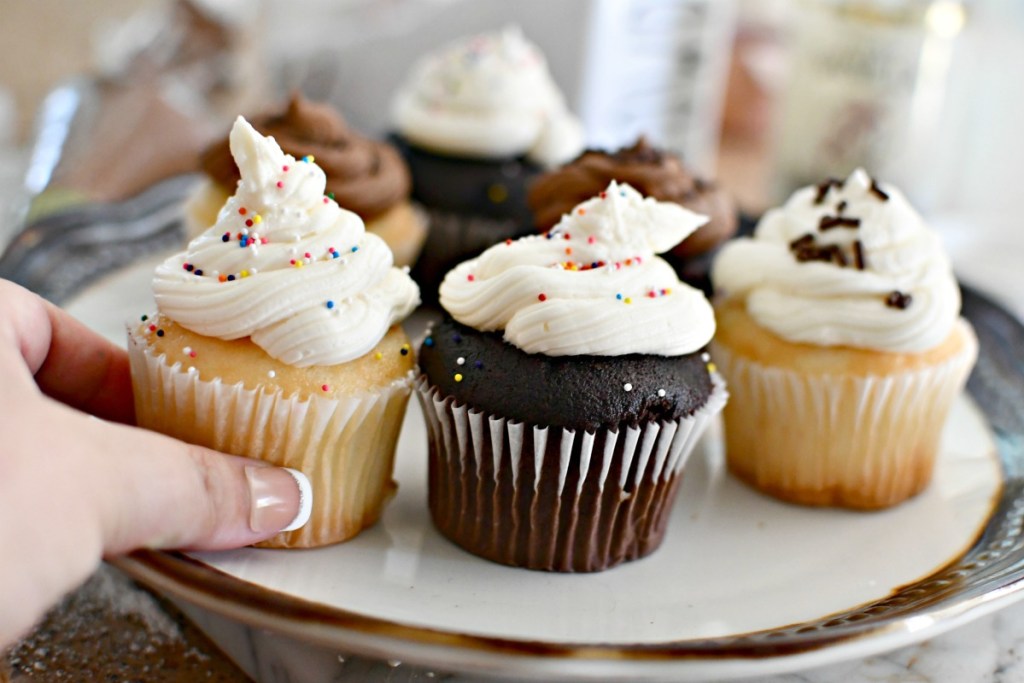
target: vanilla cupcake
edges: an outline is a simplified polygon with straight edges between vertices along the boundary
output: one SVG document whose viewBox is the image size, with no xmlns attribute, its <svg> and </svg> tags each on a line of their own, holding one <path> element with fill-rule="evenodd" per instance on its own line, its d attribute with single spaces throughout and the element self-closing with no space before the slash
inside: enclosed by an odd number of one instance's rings
<svg viewBox="0 0 1024 683">
<path fill-rule="evenodd" d="M 394 450 L 413 378 L 414 362 L 408 339 L 399 324 L 418 304 L 418 288 L 404 272 L 392 266 L 392 254 L 381 239 L 365 231 L 362 219 L 324 195 L 326 176 L 315 162 L 294 159 L 239 117 L 230 134 L 231 153 L 242 175 L 236 190 L 220 210 L 215 224 L 156 269 L 153 286 L 158 313 L 129 328 L 129 346 L 138 424 L 208 448 L 260 459 L 304 472 L 312 482 L 314 506 L 310 522 L 301 529 L 276 536 L 263 544 L 272 547 L 312 547 L 346 540 L 376 521 L 395 489 L 392 476 Z"/>
<path fill-rule="evenodd" d="M 457 263 L 502 240 L 532 231 L 532 218 L 526 203 L 526 184 L 539 173 L 576 157 L 583 149 L 583 127 L 570 110 L 549 71 L 543 53 L 513 25 L 498 31 L 462 38 L 423 57 L 414 65 L 394 96 L 392 110 L 393 138 L 411 167 L 414 199 L 429 208 L 431 231 L 415 274 L 429 300 L 436 300 L 436 288 L 446 272 Z"/>
<path fill-rule="evenodd" d="M 389 144 L 364 137 L 351 128 L 337 111 L 327 104 L 314 102 L 295 92 L 284 109 L 260 116 L 252 121 L 253 127 L 262 134 L 273 138 L 285 152 L 299 159 L 310 157 L 327 175 L 325 194 L 363 219 L 366 229 L 382 238 L 394 254 L 395 263 L 401 266 L 414 264 L 426 238 L 426 215 L 410 201 L 411 182 L 408 168 L 396 149 Z M 207 147 L 200 158 L 205 180 L 187 201 L 185 214 L 187 235 L 191 238 L 207 230 L 216 220 L 218 213 L 239 182 L 239 170 L 231 154 L 227 137 Z"/>
<path fill-rule="evenodd" d="M 959 290 L 941 243 L 897 189 L 877 182 L 858 169 L 845 181 L 833 180 L 797 191 L 784 206 L 767 212 L 752 237 L 727 243 L 712 268 L 719 328 L 713 349 L 733 398 L 725 412 L 727 459 L 731 472 L 763 492 L 796 503 L 870 509 L 892 506 L 922 491 L 931 479 L 942 426 L 977 357 L 977 342 L 970 324 L 960 316 Z"/>
<path fill-rule="evenodd" d="M 698 438 L 726 401 L 723 382 L 709 367 L 704 348 L 716 330 L 712 309 L 702 293 L 680 282 L 672 268 L 656 254 L 669 250 L 706 220 L 676 205 L 644 198 L 629 186 L 613 183 L 598 196 L 579 205 L 548 233 L 507 241 L 454 268 L 440 288 L 441 304 L 451 317 L 434 328 L 421 349 L 418 391 L 427 420 L 429 437 L 429 505 L 436 527 L 447 537 L 470 552 L 496 562 L 533 569 L 568 572 L 599 571 L 649 554 L 661 545 L 684 466 Z"/>
</svg>

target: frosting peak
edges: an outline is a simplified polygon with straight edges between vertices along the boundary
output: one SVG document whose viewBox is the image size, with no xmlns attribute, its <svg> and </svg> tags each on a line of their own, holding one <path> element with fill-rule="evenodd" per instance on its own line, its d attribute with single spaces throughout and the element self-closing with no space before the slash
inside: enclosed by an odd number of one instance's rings
<svg viewBox="0 0 1024 683">
<path fill-rule="evenodd" d="M 671 248 L 707 220 L 675 204 L 659 202 L 613 181 L 597 196 L 577 206 L 549 232 L 499 244 L 450 271 L 440 288 L 440 304 L 458 321 L 482 331 L 504 330 L 505 340 L 527 352 L 551 355 L 594 355 L 613 356 L 636 353 L 675 356 L 698 351 L 712 338 L 715 327 L 712 309 L 702 293 L 679 281 L 671 266 L 655 255 Z"/>
<path fill-rule="evenodd" d="M 283 111 L 255 119 L 251 125 L 264 135 L 273 137 L 281 148 L 299 158 L 310 154 L 327 175 L 327 192 L 332 193 L 340 204 L 366 220 L 374 218 L 408 198 L 411 186 L 409 172 L 397 150 L 388 144 L 363 137 L 351 129 L 337 111 L 328 105 L 314 102 L 294 93 Z M 240 179 L 239 170 L 231 154 L 229 139 L 226 139 L 209 147 L 203 154 L 202 166 L 207 175 L 230 192 Z"/>
<path fill-rule="evenodd" d="M 824 346 L 847 346 L 897 352 L 920 352 L 938 345 L 948 336 L 959 314 L 960 296 L 951 266 L 937 235 L 930 230 L 898 189 L 878 183 L 860 168 L 843 181 L 833 179 L 797 191 L 783 206 L 766 212 L 752 238 L 738 239 L 726 245 L 713 266 L 712 279 L 719 294 L 746 297 L 748 312 L 758 323 L 787 340 Z"/>
<path fill-rule="evenodd" d="M 333 365 L 357 358 L 371 350 L 392 325 L 406 317 L 419 302 L 418 288 L 407 275 L 392 266 L 392 254 L 381 239 L 365 232 L 362 220 L 324 195 L 327 177 L 311 156 L 298 160 L 282 152 L 273 138 L 265 138 L 239 116 L 229 136 L 231 153 L 242 175 L 236 191 L 220 211 L 216 224 L 192 241 L 185 252 L 173 255 L 155 270 L 154 291 L 158 309 L 174 321 L 197 333 L 229 340 L 247 337 L 273 357 L 292 366 Z"/>
<path fill-rule="evenodd" d="M 631 185 L 644 195 L 665 202 L 673 202 L 709 217 L 709 221 L 672 251 L 683 257 L 706 251 L 733 234 L 737 227 L 736 209 L 728 194 L 711 182 L 703 180 L 692 173 L 677 155 L 651 145 L 644 137 L 640 137 L 634 145 L 611 152 L 587 150 L 570 162 L 541 176 L 531 186 L 527 200 L 534 214 L 536 227 L 546 231 L 578 203 L 598 193 L 612 180 Z"/>
<path fill-rule="evenodd" d="M 583 147 L 582 125 L 569 111 L 548 70 L 545 59 L 538 48 L 526 40 L 517 26 L 509 26 L 500 31 L 466 38 L 451 44 L 417 62 L 406 81 L 396 94 L 393 105 L 393 118 L 398 131 L 412 143 L 432 151 L 481 158 L 525 157 L 541 166 L 553 166 L 577 155 Z"/>
</svg>

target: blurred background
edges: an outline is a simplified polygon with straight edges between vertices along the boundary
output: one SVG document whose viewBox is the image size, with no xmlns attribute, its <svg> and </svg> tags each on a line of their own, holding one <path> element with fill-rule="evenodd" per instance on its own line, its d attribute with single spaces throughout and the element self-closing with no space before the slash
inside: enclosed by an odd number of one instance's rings
<svg viewBox="0 0 1024 683">
<path fill-rule="evenodd" d="M 1017 0 L 585 0 L 504 2 L 497 0 L 93 0 L 0 0 L 0 183 L 4 188 L 3 236 L 9 238 L 27 196 L 60 184 L 93 200 L 119 199 L 166 175 L 188 169 L 198 149 L 238 113 L 256 113 L 277 106 L 293 87 L 336 105 L 359 130 L 382 135 L 388 131 L 388 99 L 414 58 L 453 38 L 515 22 L 545 51 L 555 78 L 585 123 L 589 145 L 610 148 L 629 143 L 640 133 L 684 154 L 685 161 L 705 175 L 718 178 L 738 199 L 743 211 L 756 215 L 798 186 L 863 165 L 876 175 L 902 187 L 920 208 L 932 216 L 1007 216 L 1015 203 L 1016 161 L 1024 155 L 1024 137 L 1017 130 L 1024 111 L 1024 4 Z M 89 86 L 72 93 L 60 86 L 85 80 Z"/>
</svg>

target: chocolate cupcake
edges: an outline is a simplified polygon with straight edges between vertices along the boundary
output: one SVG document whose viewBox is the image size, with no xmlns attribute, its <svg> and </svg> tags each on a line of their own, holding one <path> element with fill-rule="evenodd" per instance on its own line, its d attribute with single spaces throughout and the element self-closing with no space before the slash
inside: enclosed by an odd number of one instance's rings
<svg viewBox="0 0 1024 683">
<path fill-rule="evenodd" d="M 417 390 L 427 419 L 429 444 L 429 505 L 435 525 L 447 537 L 470 552 L 499 563 L 534 569 L 567 572 L 599 571 L 652 553 L 661 543 L 685 462 L 710 419 L 725 405 L 724 383 L 713 371 L 703 350 L 715 331 L 711 306 L 700 292 L 680 282 L 672 268 L 655 254 L 669 250 L 702 223 L 702 218 L 674 204 L 645 199 L 629 186 L 612 183 L 604 193 L 578 206 L 548 233 L 509 240 L 458 266 L 447 275 L 440 289 L 441 303 L 451 317 L 434 328 L 422 346 Z"/>
<path fill-rule="evenodd" d="M 532 221 L 525 199 L 528 181 L 544 170 L 575 157 L 583 148 L 582 126 L 568 109 L 547 68 L 546 61 L 538 48 L 524 38 L 518 27 L 507 27 L 501 31 L 464 38 L 420 59 L 395 95 L 392 111 L 394 139 L 411 168 L 414 198 L 430 210 L 431 233 L 414 274 L 423 286 L 425 299 L 436 298 L 436 288 L 449 268 L 501 240 L 530 232 Z"/>
<path fill-rule="evenodd" d="M 652 146 L 641 136 L 633 146 L 616 151 L 588 150 L 570 162 L 537 178 L 530 187 L 527 199 L 537 230 L 548 230 L 576 205 L 599 192 L 612 180 L 630 185 L 644 195 L 666 202 L 673 202 L 708 217 L 708 222 L 670 251 L 668 257 L 686 281 L 699 285 L 705 284 L 710 264 L 710 252 L 736 232 L 738 224 L 737 208 L 730 195 L 714 182 L 700 178 L 684 165 L 679 156 Z"/>
<path fill-rule="evenodd" d="M 312 102 L 295 92 L 284 110 L 252 119 L 252 126 L 262 134 L 274 138 L 284 151 L 299 159 L 311 158 L 327 173 L 326 195 L 362 218 L 367 230 L 383 238 L 394 254 L 397 265 L 411 265 L 418 256 L 427 232 L 426 218 L 410 201 L 411 181 L 409 171 L 401 156 L 392 145 L 363 137 L 348 127 L 339 113 L 329 105 Z M 190 237 L 202 233 L 216 221 L 218 212 L 238 184 L 240 174 L 226 138 L 207 148 L 201 157 L 201 165 L 207 179 L 190 201 L 186 213 Z"/>
</svg>

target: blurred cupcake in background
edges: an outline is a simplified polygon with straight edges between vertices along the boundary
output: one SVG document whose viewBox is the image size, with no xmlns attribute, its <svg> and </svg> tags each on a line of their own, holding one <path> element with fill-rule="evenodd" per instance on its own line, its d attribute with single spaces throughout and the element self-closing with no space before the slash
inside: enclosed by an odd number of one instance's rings
<svg viewBox="0 0 1024 683">
<path fill-rule="evenodd" d="M 430 209 L 431 234 L 414 274 L 422 284 L 426 300 L 436 300 L 436 289 L 445 273 L 455 264 L 504 239 L 529 232 L 533 221 L 526 203 L 527 182 L 543 170 L 571 160 L 583 150 L 583 131 L 579 120 L 568 110 L 564 97 L 554 83 L 541 50 L 525 38 L 518 27 L 512 26 L 493 32 L 460 39 L 422 58 L 415 64 L 393 98 L 392 119 L 395 139 L 412 171 L 413 197 Z"/>
<path fill-rule="evenodd" d="M 381 237 L 392 250 L 397 266 L 413 265 L 427 236 L 426 215 L 410 201 L 411 180 L 407 166 L 395 148 L 389 144 L 363 137 L 349 127 L 339 113 L 328 104 L 314 102 L 295 92 L 283 111 L 258 117 L 252 120 L 253 127 L 262 134 L 273 138 L 285 152 L 300 160 L 308 158 L 315 161 L 327 175 L 326 195 L 362 218 L 367 230 Z M 239 170 L 231 154 L 229 140 L 225 138 L 209 146 L 202 155 L 201 163 L 206 179 L 186 205 L 187 234 L 193 237 L 205 231 L 216 221 L 218 213 L 234 190 L 240 178 Z"/>
<path fill-rule="evenodd" d="M 726 401 L 725 388 L 703 349 L 716 331 L 712 307 L 701 292 L 680 282 L 674 270 L 656 254 L 672 249 L 705 220 L 675 204 L 644 198 L 631 187 L 612 182 L 598 195 L 576 206 L 549 233 L 507 240 L 449 271 L 440 289 L 441 305 L 451 317 L 434 327 L 421 349 L 418 391 L 429 429 L 429 506 L 435 525 L 446 537 L 470 552 L 501 564 L 558 572 L 593 572 L 645 556 L 661 545 L 685 464 L 698 438 Z"/>
<path fill-rule="evenodd" d="M 587 150 L 572 161 L 542 175 L 532 182 L 527 198 L 536 228 L 544 232 L 552 227 L 577 204 L 601 191 L 612 180 L 632 186 L 642 194 L 663 201 L 676 203 L 690 210 L 708 217 L 708 222 L 672 249 L 665 257 L 676 267 L 683 279 L 706 290 L 711 258 L 715 248 L 734 234 L 738 225 L 737 208 L 731 196 L 714 182 L 700 178 L 684 165 L 679 156 L 651 145 L 641 136 L 634 145 L 614 151 Z"/>
<path fill-rule="evenodd" d="M 797 191 L 783 206 L 766 212 L 753 237 L 736 239 L 722 248 L 712 270 L 719 327 L 712 350 L 734 398 L 724 412 L 727 459 L 730 471 L 760 491 L 796 503 L 870 509 L 890 507 L 922 491 L 931 479 L 944 422 L 977 357 L 978 344 L 970 324 L 960 316 L 960 292 L 940 240 L 896 188 L 879 183 L 859 169 L 844 181 L 832 180 Z"/>
<path fill-rule="evenodd" d="M 393 266 L 390 250 L 380 237 L 366 232 L 359 216 L 325 196 L 325 173 L 313 160 L 297 161 L 239 117 L 230 133 L 230 151 L 242 177 L 212 226 L 156 268 L 153 287 L 157 310 L 129 328 L 128 343 L 138 424 L 188 442 L 298 470 L 307 475 L 313 488 L 312 516 L 305 527 L 280 534 L 261 544 L 271 547 L 313 547 L 347 540 L 377 520 L 396 488 L 392 478 L 394 451 L 413 380 L 414 357 L 401 323 L 418 304 L 418 288 L 404 271 Z"/>
</svg>

